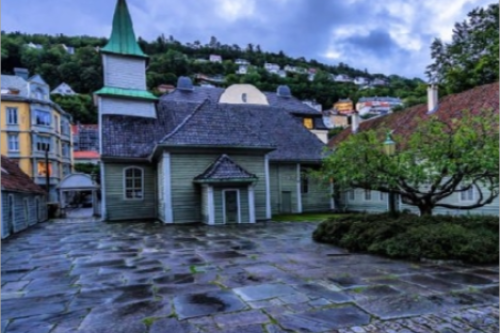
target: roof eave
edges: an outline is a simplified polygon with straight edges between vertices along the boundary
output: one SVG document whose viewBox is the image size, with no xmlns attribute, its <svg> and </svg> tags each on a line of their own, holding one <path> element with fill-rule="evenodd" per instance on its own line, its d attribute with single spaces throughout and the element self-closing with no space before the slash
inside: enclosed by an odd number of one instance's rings
<svg viewBox="0 0 500 333">
<path fill-rule="evenodd" d="M 104 162 L 138 162 L 147 163 L 151 162 L 151 161 L 149 157 L 136 157 L 118 156 L 102 155 L 101 157 L 101 161 Z"/>
<path fill-rule="evenodd" d="M 222 183 L 252 183 L 258 180 L 258 178 L 228 178 L 226 179 L 196 179 L 192 181 L 195 183 L 205 184 Z"/>
</svg>

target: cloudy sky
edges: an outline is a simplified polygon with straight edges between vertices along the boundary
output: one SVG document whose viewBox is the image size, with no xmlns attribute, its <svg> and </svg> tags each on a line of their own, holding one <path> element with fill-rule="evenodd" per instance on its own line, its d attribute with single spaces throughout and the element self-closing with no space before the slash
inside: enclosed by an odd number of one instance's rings
<svg viewBox="0 0 500 333">
<path fill-rule="evenodd" d="M 465 19 L 467 13 L 473 8 L 490 4 L 492 0 L 285 0 L 127 0 L 137 34 L 147 40 L 152 40 L 161 34 L 172 35 L 183 43 L 199 40 L 206 44 L 213 35 L 223 43 L 245 46 L 249 43 L 260 44 L 262 49 L 268 51 L 282 51 L 291 56 L 312 59 L 331 64 L 343 62 L 355 68 L 366 69 L 371 73 L 395 74 L 411 77 L 424 78 L 425 67 L 430 63 L 430 44 L 435 37 L 450 40 L 454 23 Z M 3 0 L 1 10 L 1 28 L 5 31 L 74 35 L 109 36 L 114 8 L 116 0 Z"/>
</svg>

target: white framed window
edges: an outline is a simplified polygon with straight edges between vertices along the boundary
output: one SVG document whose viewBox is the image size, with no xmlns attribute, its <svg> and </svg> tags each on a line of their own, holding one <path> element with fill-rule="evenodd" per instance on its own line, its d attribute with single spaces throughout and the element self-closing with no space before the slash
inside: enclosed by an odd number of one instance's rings
<svg viewBox="0 0 500 333">
<path fill-rule="evenodd" d="M 45 151 L 47 146 L 48 147 L 50 152 L 51 148 L 51 138 L 48 136 L 37 136 L 36 141 L 36 150 L 39 151 Z"/>
<path fill-rule="evenodd" d="M 9 134 L 8 137 L 8 145 L 9 151 L 11 151 L 15 152 L 19 151 L 19 139 L 18 134 Z"/>
<path fill-rule="evenodd" d="M 372 195 L 371 190 L 365 190 L 364 193 L 364 200 L 367 201 L 371 201 L 372 197 Z"/>
<path fill-rule="evenodd" d="M 384 192 L 379 192 L 379 200 L 381 201 L 385 201 L 385 199 L 386 197 Z"/>
<path fill-rule="evenodd" d="M 35 110 L 35 124 L 37 125 L 46 126 L 50 126 L 51 124 L 51 117 L 50 112 L 46 111 L 39 110 Z"/>
<path fill-rule="evenodd" d="M 142 168 L 136 167 L 129 167 L 124 169 L 124 198 L 127 200 L 144 200 L 144 173 Z"/>
<path fill-rule="evenodd" d="M 45 177 L 47 174 L 48 172 L 49 177 L 53 175 L 52 172 L 52 164 L 50 161 L 47 165 L 45 162 L 46 161 L 38 161 L 37 164 L 37 175 L 41 177 Z"/>
<path fill-rule="evenodd" d="M 464 201 L 466 202 L 470 201 L 474 201 L 474 188 L 471 186 L 468 190 L 462 191 L 460 193 L 460 201 Z"/>
<path fill-rule="evenodd" d="M 69 151 L 70 151 L 69 146 L 69 144 L 64 142 L 62 144 L 62 156 L 64 157 L 68 157 L 70 156 Z"/>
<path fill-rule="evenodd" d="M 17 125 L 18 123 L 18 109 L 14 107 L 7 107 L 6 110 L 7 110 L 6 115 L 7 113 L 7 124 L 10 125 Z"/>
</svg>

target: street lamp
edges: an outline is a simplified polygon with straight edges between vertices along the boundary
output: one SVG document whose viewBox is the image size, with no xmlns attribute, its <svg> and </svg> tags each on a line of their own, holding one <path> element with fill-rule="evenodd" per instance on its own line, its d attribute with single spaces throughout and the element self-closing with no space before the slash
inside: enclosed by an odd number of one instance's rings
<svg viewBox="0 0 500 333">
<path fill-rule="evenodd" d="M 387 156 L 393 156 L 395 153 L 396 147 L 396 143 L 392 140 L 391 136 L 392 132 L 387 132 L 386 139 L 384 143 L 384 151 Z"/>
<path fill-rule="evenodd" d="M 386 137 L 386 139 L 383 144 L 384 146 L 384 150 L 385 154 L 389 157 L 394 155 L 396 151 L 396 145 L 395 141 L 391 138 L 392 131 L 388 131 Z M 389 212 L 391 216 L 395 215 L 396 209 L 394 193 L 391 191 L 387 194 L 389 194 Z"/>
</svg>

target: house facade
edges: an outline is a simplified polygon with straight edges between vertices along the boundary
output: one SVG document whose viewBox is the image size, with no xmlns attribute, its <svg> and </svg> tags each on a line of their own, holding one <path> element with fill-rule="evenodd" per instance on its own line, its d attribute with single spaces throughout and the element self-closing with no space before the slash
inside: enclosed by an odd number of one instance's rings
<svg viewBox="0 0 500 333">
<path fill-rule="evenodd" d="M 222 57 L 219 55 L 211 54 L 209 57 L 209 61 L 211 62 L 220 63 L 222 62 Z"/>
<path fill-rule="evenodd" d="M 35 184 L 31 178 L 25 173 L 21 169 L 17 163 L 2 155 L 1 158 L 1 198 L 2 204 L 1 217 L 1 238 L 4 239 L 11 235 L 27 228 L 39 222 L 47 220 L 47 207 L 45 191 L 39 186 Z"/>
<path fill-rule="evenodd" d="M 71 96 L 76 95 L 76 93 L 70 85 L 65 82 L 63 82 L 50 92 L 52 94 L 57 94 L 67 96 Z"/>
<path fill-rule="evenodd" d="M 99 108 L 102 202 L 102 212 L 104 220 L 117 221 L 140 219 L 160 220 L 165 223 L 203 222 L 207 224 L 248 223 L 271 219 L 272 214 L 329 210 L 331 206 L 330 184 L 323 184 L 310 178 L 307 172 L 320 166 L 324 144 L 302 124 L 304 117 L 314 117 L 322 114 L 291 97 L 290 90 L 283 87 L 276 93 L 264 93 L 251 85 L 234 85 L 224 89 L 194 87 L 188 77 L 180 77 L 176 90 L 158 100 L 146 91 L 145 70 L 146 57 L 136 43 L 131 20 L 125 1 L 119 0 L 116 8 L 110 41 L 102 50 L 105 87 L 96 92 Z"/>
<path fill-rule="evenodd" d="M 382 117 L 369 119 L 362 122 L 354 122 L 350 128 L 346 129 L 331 139 L 327 146 L 334 148 L 351 135 L 355 135 L 363 131 L 380 129 L 393 130 L 395 135 L 403 137 L 409 136 L 420 120 L 424 121 L 432 115 L 436 115 L 440 119 L 447 122 L 455 118 L 461 117 L 463 110 L 477 111 L 483 108 L 492 108 L 496 113 L 498 118 L 499 106 L 498 102 L 499 96 L 499 82 L 478 87 L 455 95 L 448 95 L 437 102 L 437 93 L 431 94 L 436 101 L 430 101 L 429 105 L 425 104 L 418 105 L 405 110 Z M 353 211 L 374 212 L 385 212 L 389 210 L 389 198 L 387 194 L 374 191 L 366 191 L 362 189 L 353 189 L 342 194 L 337 203 L 337 208 Z M 499 215 L 499 198 L 497 197 L 494 202 L 473 210 L 463 210 L 439 207 L 434 208 L 433 214 L 457 215 L 464 214 Z M 454 193 L 439 202 L 443 203 L 462 206 L 469 205 L 477 200 L 479 194 L 476 189 L 472 188 L 467 191 Z M 396 209 L 400 211 L 409 211 L 418 215 L 418 208 L 407 204 L 397 195 Z M 483 189 L 483 195 L 489 196 L 490 191 Z"/>
<path fill-rule="evenodd" d="M 360 98 L 356 104 L 356 110 L 362 115 L 369 114 L 382 115 L 386 114 L 391 113 L 393 108 L 397 106 L 403 106 L 401 99 L 394 97 L 380 97 L 374 96 L 376 97 L 364 97 Z"/>
<path fill-rule="evenodd" d="M 67 83 L 63 82 L 50 92 L 52 93 L 50 94 L 58 94 L 68 96 L 76 95 L 76 93 Z"/>
<path fill-rule="evenodd" d="M 44 187 L 46 183 L 46 175 L 48 172 L 50 179 L 50 202 L 57 202 L 57 194 L 56 187 L 60 180 L 72 172 L 73 158 L 71 127 L 72 117 L 50 99 L 50 88 L 39 75 L 29 76 L 28 70 L 21 68 L 15 68 L 15 75 L 1 75 L 1 97 L 2 101 L 0 123 L 1 132 L 0 137 L 0 148 L 1 154 L 15 161 L 25 173 L 33 179 L 35 183 Z M 48 146 L 48 165 L 45 158 L 45 150 Z"/>
</svg>

